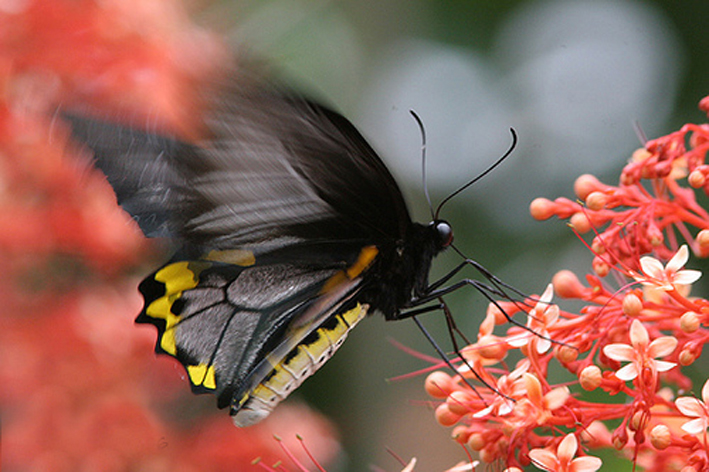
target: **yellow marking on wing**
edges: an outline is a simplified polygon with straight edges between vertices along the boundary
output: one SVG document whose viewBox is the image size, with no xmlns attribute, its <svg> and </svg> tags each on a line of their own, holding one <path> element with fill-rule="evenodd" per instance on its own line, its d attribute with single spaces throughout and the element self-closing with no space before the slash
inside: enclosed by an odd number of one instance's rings
<svg viewBox="0 0 709 472">
<path fill-rule="evenodd" d="M 186 367 L 188 375 L 192 384 L 212 390 L 216 389 L 216 382 L 214 366 L 203 364 L 197 365 L 189 365 Z"/>
<path fill-rule="evenodd" d="M 374 246 L 367 246 L 361 250 L 357 260 L 352 266 L 347 269 L 347 275 L 351 280 L 358 276 L 366 269 L 369 267 L 377 255 L 379 250 Z"/>
<path fill-rule="evenodd" d="M 334 288 L 347 281 L 348 279 L 345 271 L 339 271 L 327 280 L 320 291 L 321 295 L 327 293 L 333 290 Z"/>
<path fill-rule="evenodd" d="M 375 246 L 366 246 L 361 251 L 356 261 L 349 267 L 345 270 L 339 271 L 326 282 L 321 290 L 321 293 L 327 293 L 339 285 L 349 280 L 351 280 L 357 277 L 365 270 L 369 267 L 376 257 L 379 251 Z"/>
<path fill-rule="evenodd" d="M 160 347 L 169 354 L 176 356 L 176 342 L 174 328 L 180 321 L 181 317 L 172 312 L 172 307 L 175 301 L 181 297 L 184 291 L 195 288 L 199 282 L 199 274 L 211 264 L 207 263 L 182 261 L 168 265 L 157 272 L 154 277 L 155 281 L 162 282 L 165 286 L 165 294 L 152 302 L 145 310 L 145 314 L 153 318 L 165 320 L 165 329 L 160 336 Z"/>
<path fill-rule="evenodd" d="M 239 249 L 233 249 L 229 250 L 213 250 L 206 254 L 203 258 L 210 261 L 229 263 L 245 267 L 253 266 L 256 261 L 254 254 L 250 251 Z"/>
</svg>

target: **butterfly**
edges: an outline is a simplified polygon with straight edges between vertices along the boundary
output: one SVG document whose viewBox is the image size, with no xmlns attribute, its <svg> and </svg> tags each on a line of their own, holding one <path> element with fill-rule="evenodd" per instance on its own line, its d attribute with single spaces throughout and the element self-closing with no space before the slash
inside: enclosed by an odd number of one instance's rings
<svg viewBox="0 0 709 472">
<path fill-rule="evenodd" d="M 68 113 L 74 135 L 94 152 L 95 165 L 105 173 L 117 196 L 118 203 L 135 219 L 145 236 L 170 238 L 178 249 L 170 261 L 139 283 L 144 306 L 136 321 L 157 327 L 156 352 L 175 357 L 184 367 L 194 393 L 215 393 L 219 408 L 229 407 L 236 426 L 250 426 L 267 417 L 274 407 L 324 364 L 342 344 L 351 329 L 369 313 L 378 312 L 391 321 L 439 308 L 427 305 L 460 285 L 443 287 L 453 273 L 429 285 L 429 271 L 434 257 L 453 243 L 452 226 L 436 217 L 428 224 L 413 223 L 398 185 L 380 157 L 347 119 L 325 106 L 264 81 L 251 81 L 235 78 L 210 86 L 203 117 L 204 137 L 189 143 L 143 126 L 130 126 Z"/>
</svg>

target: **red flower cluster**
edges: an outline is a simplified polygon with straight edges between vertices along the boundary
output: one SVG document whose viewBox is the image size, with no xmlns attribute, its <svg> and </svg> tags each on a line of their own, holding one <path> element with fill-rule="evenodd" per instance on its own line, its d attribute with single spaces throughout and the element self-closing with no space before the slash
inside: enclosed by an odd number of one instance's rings
<svg viewBox="0 0 709 472">
<path fill-rule="evenodd" d="M 697 256 L 709 256 L 709 214 L 697 201 L 694 189 L 702 188 L 709 195 L 709 165 L 705 164 L 709 141 L 709 125 L 686 125 L 679 131 L 647 143 L 623 170 L 618 186 L 605 185 L 589 174 L 578 178 L 574 188 L 580 201 L 536 199 L 531 205 L 531 214 L 540 221 L 554 216 L 568 220 L 577 233 L 595 232 L 590 248 L 595 257 L 584 286 L 571 271 L 559 271 L 543 295 L 521 303 L 506 301 L 491 305 L 476 342 L 464 349 L 457 377 L 436 371 L 427 378 L 426 389 L 433 398 L 442 399 L 435 414 L 442 425 L 453 426 L 454 439 L 478 452 L 484 462 L 500 461 L 510 472 L 531 464 L 546 471 L 595 471 L 601 466 L 601 460 L 587 455 L 597 448 L 614 448 L 647 471 L 672 471 L 693 472 L 709 470 L 709 451 L 706 429 L 709 422 L 709 386 L 704 387 L 701 398 L 686 395 L 694 388 L 684 368 L 694 363 L 709 340 L 709 299 L 689 295 L 691 285 L 702 275 L 699 271 L 682 269 L 689 259 L 689 247 Z M 504 334 L 494 334 L 495 326 L 508 323 L 506 316 L 527 316 L 526 329 L 510 326 Z M 583 308 L 577 312 L 565 311 L 551 301 L 554 296 L 582 301 Z M 474 390 L 461 379 L 475 380 L 471 367 L 492 389 L 481 387 Z M 514 369 L 508 368 L 505 359 L 515 352 L 519 358 Z M 709 113 L 709 96 L 699 106 Z M 685 178 L 691 188 L 682 185 Z"/>
<path fill-rule="evenodd" d="M 88 157 L 71 141 L 68 128 L 54 113 L 57 107 L 87 107 L 120 116 L 150 116 L 177 132 L 190 136 L 195 118 L 191 82 L 206 74 L 221 50 L 219 42 L 194 26 L 175 0 L 148 1 L 39 0 L 8 3 L 0 10 L 0 224 L 0 402 L 3 471 L 77 471 L 180 470 L 189 471 L 256 470 L 251 461 L 259 457 L 270 465 L 284 454 L 272 435 L 276 432 L 292 443 L 297 432 L 307 437 L 310 450 L 323 463 L 337 455 L 339 448 L 330 425 L 304 407 L 283 406 L 263 424 L 245 431 L 235 428 L 229 418 L 209 405 L 216 417 L 200 418 L 182 403 L 194 405 L 181 369 L 172 359 L 154 356 L 155 330 L 135 328 L 133 319 L 140 309 L 136 278 L 129 274 L 148 254 L 145 240 L 128 216 L 119 209 L 106 179 L 87 165 Z M 290 447 L 302 461 L 309 460 L 296 443 Z"/>
</svg>

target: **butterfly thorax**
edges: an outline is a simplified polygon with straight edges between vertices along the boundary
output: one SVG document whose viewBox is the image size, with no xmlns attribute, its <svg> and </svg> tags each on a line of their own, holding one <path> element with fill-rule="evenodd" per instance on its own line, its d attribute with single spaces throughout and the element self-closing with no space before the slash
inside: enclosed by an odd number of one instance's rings
<svg viewBox="0 0 709 472">
<path fill-rule="evenodd" d="M 412 301 L 417 300 L 428 293 L 428 276 L 433 258 L 452 242 L 452 234 L 449 224 L 441 220 L 436 220 L 427 225 L 413 223 L 409 226 L 406 237 L 393 244 L 380 246 L 380 256 L 371 271 L 374 275 L 370 277 L 362 295 L 362 299 L 384 315 L 387 320 L 395 320 L 401 318 L 401 310 L 412 306 Z"/>
</svg>

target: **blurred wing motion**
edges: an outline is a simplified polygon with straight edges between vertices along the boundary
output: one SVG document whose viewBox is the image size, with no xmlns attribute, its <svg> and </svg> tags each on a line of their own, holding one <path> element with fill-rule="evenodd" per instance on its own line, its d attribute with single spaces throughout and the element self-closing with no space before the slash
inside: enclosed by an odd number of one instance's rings
<svg viewBox="0 0 709 472">
<path fill-rule="evenodd" d="M 157 352 L 172 355 L 185 366 L 193 391 L 217 394 L 219 407 L 230 406 L 236 425 L 247 426 L 264 418 L 287 395 L 332 356 L 351 328 L 374 309 L 395 320 L 415 295 L 425 293 L 431 259 L 442 248 L 425 226 L 412 223 L 398 186 L 376 153 L 345 118 L 322 106 L 263 84 L 234 81 L 209 87 L 206 111 L 203 122 L 207 138 L 190 144 L 155 132 L 143 124 L 123 125 L 67 114 L 77 138 L 93 150 L 97 166 L 106 174 L 123 208 L 131 214 L 147 237 L 170 237 L 180 248 L 171 261 L 139 284 L 146 304 L 136 321 L 155 325 L 158 330 Z"/>
</svg>

